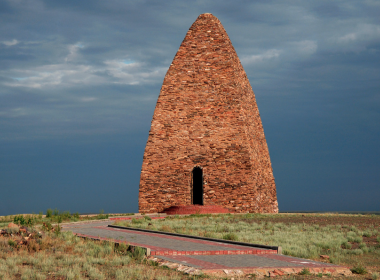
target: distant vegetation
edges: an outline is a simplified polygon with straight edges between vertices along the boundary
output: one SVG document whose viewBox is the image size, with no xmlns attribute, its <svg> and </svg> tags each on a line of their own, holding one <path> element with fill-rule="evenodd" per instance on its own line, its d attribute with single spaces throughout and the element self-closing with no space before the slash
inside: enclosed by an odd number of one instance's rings
<svg viewBox="0 0 380 280">
<path fill-rule="evenodd" d="M 74 222 L 90 220 L 94 220 L 107 219 L 111 216 L 119 216 L 134 215 L 134 213 L 127 213 L 114 215 L 106 214 L 105 215 L 104 210 L 100 210 L 99 214 L 89 215 L 80 215 L 78 212 L 74 213 L 70 213 L 70 211 L 61 211 L 57 209 L 47 209 L 45 216 L 42 211 L 38 214 L 18 215 L 0 216 L 0 228 L 5 226 L 12 222 L 20 226 L 31 226 L 40 224 L 45 223 L 59 223 Z"/>
</svg>

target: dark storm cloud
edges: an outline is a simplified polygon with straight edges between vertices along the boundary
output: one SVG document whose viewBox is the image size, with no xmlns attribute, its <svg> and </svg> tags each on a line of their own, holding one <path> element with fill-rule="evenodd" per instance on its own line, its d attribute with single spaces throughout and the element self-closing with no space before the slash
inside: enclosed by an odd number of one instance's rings
<svg viewBox="0 0 380 280">
<path fill-rule="evenodd" d="M 380 64 L 380 5 L 378 1 L 218 1 L 123 1 L 4 0 L 0 2 L 0 134 L 1 151 L 0 156 L 2 183 L 17 188 L 36 187 L 37 182 L 46 190 L 52 185 L 63 187 L 67 184 L 80 188 L 80 182 L 88 181 L 81 190 L 83 197 L 92 184 L 102 188 L 104 179 L 91 177 L 92 172 L 109 176 L 116 170 L 114 190 L 126 184 L 124 176 L 133 184 L 126 190 L 131 190 L 135 200 L 142 155 L 154 108 L 164 76 L 189 27 L 200 13 L 210 12 L 219 18 L 226 29 L 247 73 L 257 99 L 271 155 L 279 196 L 280 210 L 349 210 L 356 197 L 362 197 L 357 206 L 363 210 L 379 210 L 374 200 L 365 200 L 365 194 L 373 193 L 372 197 L 380 196 L 376 168 L 380 167 L 378 146 L 380 115 Z M 330 198 L 324 203 L 318 203 L 322 196 L 318 190 L 330 197 L 345 197 L 346 202 L 340 202 L 332 208 Z M 74 172 L 73 179 L 62 179 L 62 172 Z M 57 159 L 62 159 L 58 169 L 53 170 L 49 167 Z M 104 166 L 92 160 L 97 153 Z M 363 186 L 363 195 L 357 195 L 359 185 Z M 113 208 L 109 205 L 111 211 L 124 211 Z M 307 194 L 317 199 L 311 201 Z"/>
</svg>

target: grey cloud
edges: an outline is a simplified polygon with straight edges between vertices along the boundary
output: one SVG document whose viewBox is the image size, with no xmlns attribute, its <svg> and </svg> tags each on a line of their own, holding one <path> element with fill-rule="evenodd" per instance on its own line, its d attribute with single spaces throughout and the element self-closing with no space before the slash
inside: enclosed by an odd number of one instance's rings
<svg viewBox="0 0 380 280">
<path fill-rule="evenodd" d="M 16 188 L 33 189 L 41 198 L 40 185 L 47 191 L 54 185 L 66 190 L 67 186 L 73 186 L 84 193 L 83 199 L 78 199 L 80 206 L 96 185 L 102 199 L 104 185 L 93 175 L 101 169 L 108 189 L 110 177 L 117 178 L 119 189 L 124 189 L 126 176 L 129 185 L 121 197 L 130 197 L 130 190 L 136 192 L 143 151 L 155 105 L 164 76 L 189 27 L 201 13 L 210 12 L 219 18 L 226 29 L 247 73 L 256 96 L 268 143 L 279 195 L 280 210 L 293 210 L 297 207 L 312 210 L 323 210 L 320 202 L 312 197 L 327 198 L 324 209 L 349 209 L 356 200 L 356 188 L 363 187 L 366 193 L 376 193 L 378 187 L 380 102 L 380 73 L 379 69 L 380 49 L 380 6 L 377 0 L 353 1 L 224 1 L 198 0 L 189 2 L 181 1 L 115 1 L 5 0 L 0 2 L 0 158 L 2 185 L 11 190 Z M 358 205 L 368 210 L 379 210 L 375 202 L 362 197 Z M 59 168 L 49 169 L 52 163 L 65 162 Z M 78 152 L 83 157 L 100 157 L 95 160 L 78 159 Z M 76 172 L 76 178 L 69 181 L 67 174 Z M 29 177 L 25 175 L 31 167 L 35 168 Z M 58 179 L 45 180 L 54 173 Z M 137 211 L 123 208 L 114 211 Z M 341 200 L 343 192 L 347 203 Z M 81 177 L 83 172 L 88 172 L 88 176 Z M 108 158 L 109 150 L 115 154 Z M 115 170 L 121 171 L 114 177 Z M 85 153 L 83 147 L 90 147 Z"/>
<path fill-rule="evenodd" d="M 48 100 L 55 100 L 55 105 L 67 102 L 72 106 L 78 102 L 88 109 L 81 112 L 84 118 L 92 110 L 97 111 L 96 103 L 101 101 L 111 104 L 112 95 L 104 96 L 104 92 L 91 92 L 95 86 L 134 85 L 142 92 L 151 84 L 156 88 L 153 96 L 157 96 L 165 73 L 188 28 L 201 12 L 214 12 L 225 26 L 254 87 L 272 87 L 272 81 L 276 80 L 283 84 L 282 90 L 277 89 L 267 94 L 295 95 L 302 92 L 302 87 L 309 85 L 325 88 L 349 87 L 355 80 L 369 78 L 372 84 L 378 76 L 372 71 L 379 44 L 377 20 L 367 16 L 368 11 L 378 8 L 352 2 L 338 4 L 327 2 L 315 3 L 300 1 L 276 3 L 269 1 L 242 1 L 238 4 L 229 2 L 222 2 L 216 7 L 212 1 L 195 2 L 191 7 L 175 1 L 162 2 L 102 1 L 40 1 L 34 0 L 18 5 L 12 2 L 12 9 L 18 13 L 8 14 L 5 19 L 8 29 L 0 28 L 7 43 L 17 40 L 17 44 L 0 45 L 3 51 L 0 57 L 3 90 L 1 94 L 12 91 L 33 89 L 29 94 Z M 145 98 L 145 93 L 133 98 L 127 93 L 124 97 L 132 104 L 137 104 Z M 360 73 L 353 71 L 359 62 L 364 64 Z M 40 114 L 54 114 L 54 110 L 40 110 Z M 72 88 L 76 90 L 74 94 L 66 94 Z"/>
</svg>

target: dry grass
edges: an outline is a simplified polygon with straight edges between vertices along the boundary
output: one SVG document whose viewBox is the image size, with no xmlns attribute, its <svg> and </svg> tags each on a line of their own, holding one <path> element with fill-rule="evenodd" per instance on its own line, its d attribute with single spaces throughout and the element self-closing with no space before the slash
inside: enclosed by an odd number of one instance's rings
<svg viewBox="0 0 380 280">
<path fill-rule="evenodd" d="M 174 217 L 164 220 L 136 219 L 125 225 L 218 238 L 238 240 L 271 245 L 281 245 L 287 254 L 312 258 L 320 261 L 319 254 L 329 255 L 331 262 L 351 267 L 360 272 L 362 267 L 368 272 L 362 275 L 358 274 L 353 277 L 360 279 L 379 279 L 380 269 L 380 217 L 376 216 L 344 215 L 317 215 L 313 214 L 297 215 L 224 215 L 210 216 L 195 215 L 188 217 Z M 62 233 L 47 233 L 26 245 L 17 245 L 19 237 L 0 237 L 0 279 L 180 279 L 198 279 L 172 270 L 150 264 L 136 254 L 128 253 L 126 246 L 115 247 L 112 242 L 97 242 L 81 239 L 68 232 Z M 280 279 L 307 279 L 332 278 L 327 275 L 321 275 L 317 276 L 304 274 L 285 277 Z M 245 276 L 237 279 L 253 279 L 253 276 Z"/>
<path fill-rule="evenodd" d="M 360 215 L 320 214 L 280 214 L 276 215 L 264 214 L 248 214 L 246 215 L 193 215 L 185 217 L 169 217 L 164 220 L 157 220 L 147 221 L 141 220 L 134 222 L 117 222 L 117 224 L 141 228 L 223 239 L 231 239 L 231 235 L 236 240 L 252 243 L 282 246 L 284 254 L 321 261 L 320 255 L 328 255 L 331 263 L 343 265 L 353 268 L 363 266 L 367 269 L 368 273 L 357 277 L 375 278 L 380 272 L 380 216 Z M 306 275 L 301 277 L 310 277 Z"/>
<path fill-rule="evenodd" d="M 91 220 L 95 220 L 108 219 L 109 217 L 126 216 L 134 215 L 134 213 L 114 214 L 106 214 L 101 210 L 99 214 L 85 215 L 81 215 L 78 213 L 70 213 L 70 211 L 61 211 L 57 209 L 48 209 L 45 216 L 41 211 L 39 214 L 22 214 L 16 215 L 0 216 L 0 229 L 5 227 L 11 222 L 20 225 L 33 226 L 38 225 L 44 223 L 55 223 L 74 222 Z"/>
<path fill-rule="evenodd" d="M 81 239 L 75 236 L 70 232 L 64 232 L 59 234 L 45 233 L 39 238 L 34 239 L 26 245 L 18 245 L 21 236 L 0 236 L 0 279 L 193 279 L 176 271 L 164 269 L 153 265 L 148 265 L 141 254 L 131 253 L 127 251 L 127 246 L 121 246 L 117 247 L 111 242 L 99 242 Z"/>
</svg>

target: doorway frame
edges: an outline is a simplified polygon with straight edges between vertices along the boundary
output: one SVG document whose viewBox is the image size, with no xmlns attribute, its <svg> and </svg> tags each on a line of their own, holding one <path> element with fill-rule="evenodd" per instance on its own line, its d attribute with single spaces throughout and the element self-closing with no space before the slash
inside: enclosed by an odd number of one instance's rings
<svg viewBox="0 0 380 280">
<path fill-rule="evenodd" d="M 198 166 L 194 166 L 191 171 L 191 204 L 194 205 L 204 205 L 204 171 L 203 173 L 204 169 L 201 166 L 197 165 Z M 202 174 L 202 193 L 201 204 L 194 204 L 194 171 L 197 167 L 198 168 L 201 170 Z"/>
</svg>

